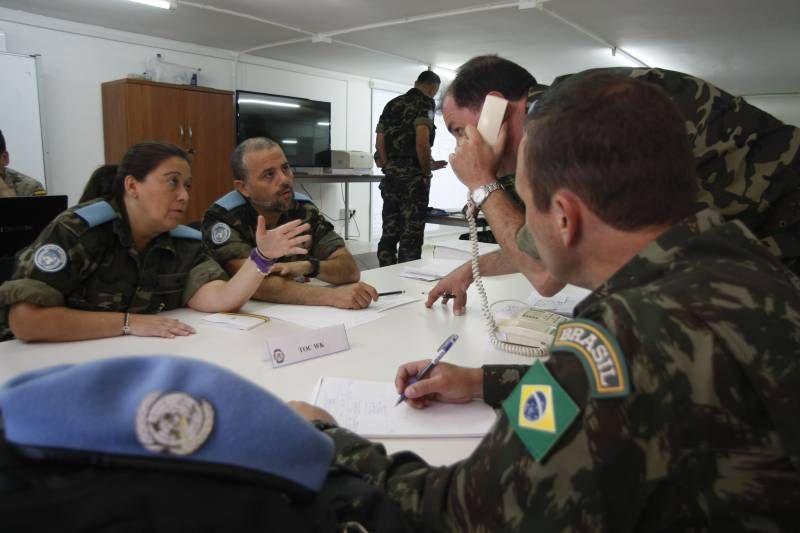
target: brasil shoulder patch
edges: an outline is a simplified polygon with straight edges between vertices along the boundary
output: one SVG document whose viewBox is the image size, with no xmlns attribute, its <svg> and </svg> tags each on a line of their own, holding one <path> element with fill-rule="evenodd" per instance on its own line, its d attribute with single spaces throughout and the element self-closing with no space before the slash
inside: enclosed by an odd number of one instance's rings
<svg viewBox="0 0 800 533">
<path fill-rule="evenodd" d="M 502 404 L 504 410 L 515 432 L 536 461 L 540 462 L 573 422 L 579 412 L 579 408 L 550 373 L 541 361 L 537 361 L 529 369 L 510 395 Z"/>
<path fill-rule="evenodd" d="M 606 328 L 596 322 L 586 319 L 574 319 L 559 324 L 555 333 L 549 350 L 551 354 L 559 352 L 568 352 L 577 356 L 587 372 L 590 389 L 590 396 L 594 398 L 624 397 L 630 393 L 630 386 L 627 365 L 622 352 L 616 339 Z"/>
</svg>

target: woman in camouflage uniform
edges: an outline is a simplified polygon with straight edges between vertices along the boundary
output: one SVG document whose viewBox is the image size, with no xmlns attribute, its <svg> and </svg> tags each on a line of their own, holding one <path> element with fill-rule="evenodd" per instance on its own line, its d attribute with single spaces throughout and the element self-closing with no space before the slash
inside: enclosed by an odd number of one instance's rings
<svg viewBox="0 0 800 533">
<path fill-rule="evenodd" d="M 158 316 L 158 312 L 184 306 L 207 312 L 236 310 L 247 301 L 259 285 L 271 265 L 271 258 L 306 252 L 300 245 L 308 238 L 299 234 L 309 229 L 296 220 L 267 232 L 263 219 L 259 220 L 256 245 L 247 264 L 230 281 L 222 268 L 206 254 L 199 231 L 178 224 L 187 208 L 191 186 L 191 170 L 186 153 L 180 147 L 159 143 L 142 143 L 131 148 L 120 163 L 115 179 L 114 196 L 110 201 L 101 199 L 79 205 L 62 213 L 47 227 L 32 245 L 20 253 L 14 277 L 0 287 L 0 338 L 11 333 L 24 341 L 65 341 L 128 335 L 172 337 L 194 333 L 193 328 L 177 320 Z"/>
</svg>

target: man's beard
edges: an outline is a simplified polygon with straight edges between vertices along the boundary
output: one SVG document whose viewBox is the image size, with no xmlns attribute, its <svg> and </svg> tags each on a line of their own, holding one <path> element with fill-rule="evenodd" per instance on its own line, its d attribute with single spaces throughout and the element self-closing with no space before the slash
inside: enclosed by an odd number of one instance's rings
<svg viewBox="0 0 800 533">
<path fill-rule="evenodd" d="M 258 210 L 264 212 L 269 212 L 267 211 L 284 213 L 290 209 L 294 200 L 293 195 L 284 200 L 283 201 L 282 196 L 285 192 L 293 190 L 289 187 L 280 191 L 278 194 L 278 198 L 261 202 L 255 200 L 251 198 L 250 200 L 253 206 Z"/>
</svg>

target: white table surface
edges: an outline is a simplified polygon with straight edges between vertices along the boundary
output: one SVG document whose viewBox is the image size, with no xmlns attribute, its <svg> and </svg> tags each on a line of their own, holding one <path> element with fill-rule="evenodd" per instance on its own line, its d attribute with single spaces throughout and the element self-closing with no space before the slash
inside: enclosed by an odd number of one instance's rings
<svg viewBox="0 0 800 533">
<path fill-rule="evenodd" d="M 479 366 L 486 363 L 528 363 L 529 359 L 497 350 L 490 345 L 480 310 L 478 293 L 470 287 L 467 314 L 455 317 L 450 310 L 437 303 L 431 310 L 424 307 L 425 294 L 436 284 L 399 277 L 403 264 L 362 272 L 362 280 L 372 284 L 380 291 L 404 289 L 407 295 L 419 295 L 420 301 L 386 311 L 380 320 L 354 327 L 348 331 L 351 350 L 275 369 L 263 357 L 266 337 L 303 331 L 302 327 L 276 320 L 248 331 L 238 331 L 205 324 L 200 320 L 203 314 L 189 309 L 174 310 L 163 314 L 182 320 L 196 328 L 197 333 L 191 336 L 168 339 L 129 336 L 87 341 L 56 343 L 25 343 L 15 340 L 0 343 L 0 383 L 24 371 L 65 363 L 77 363 L 118 356 L 164 354 L 193 357 L 225 367 L 256 383 L 285 400 L 297 399 L 309 401 L 318 379 L 322 375 L 384 381 L 393 381 L 398 365 L 408 361 L 432 357 L 439 344 L 451 333 L 457 333 L 461 338 L 444 359 L 448 362 L 468 366 Z M 449 464 L 470 454 L 480 440 L 475 438 L 451 438 L 447 439 L 383 439 L 388 451 L 412 450 L 433 464 Z M 532 288 L 521 274 L 514 274 L 483 279 L 490 303 L 502 299 L 526 300 Z M 261 302 L 249 302 L 245 308 L 252 305 L 265 305 Z"/>
</svg>

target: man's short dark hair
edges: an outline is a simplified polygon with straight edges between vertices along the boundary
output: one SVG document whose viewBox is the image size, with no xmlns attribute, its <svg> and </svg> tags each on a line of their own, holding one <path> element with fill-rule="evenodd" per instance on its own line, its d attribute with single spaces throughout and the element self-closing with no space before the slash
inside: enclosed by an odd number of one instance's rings
<svg viewBox="0 0 800 533">
<path fill-rule="evenodd" d="M 269 149 L 280 146 L 274 141 L 265 137 L 253 137 L 241 142 L 234 150 L 230 158 L 230 164 L 233 174 L 234 180 L 247 181 L 247 169 L 244 163 L 244 158 L 247 153 Z"/>
<path fill-rule="evenodd" d="M 458 107 L 479 110 L 487 94 L 492 91 L 498 91 L 508 100 L 514 101 L 527 96 L 529 89 L 538 85 L 535 77 L 524 68 L 511 61 L 496 55 L 475 56 L 460 67 L 455 78 L 450 85 L 447 91 L 453 98 Z"/>
<path fill-rule="evenodd" d="M 434 72 L 430 70 L 426 70 L 419 74 L 418 79 L 417 77 L 416 83 L 424 83 L 431 84 L 440 85 L 441 83 L 440 77 Z"/>
<path fill-rule="evenodd" d="M 6 151 L 6 144 L 5 139 L 3 135 L 2 130 L 0 130 L 0 154 Z"/>
<path fill-rule="evenodd" d="M 545 92 L 528 115 L 527 125 L 526 162 L 535 205 L 541 211 L 548 211 L 552 194 L 562 187 L 572 191 L 605 223 L 620 230 L 633 230 L 653 225 L 672 224 L 696 211 L 697 181 L 695 174 L 695 164 L 683 118 L 666 92 L 656 85 L 626 77 L 604 73 L 577 74 Z"/>
</svg>

